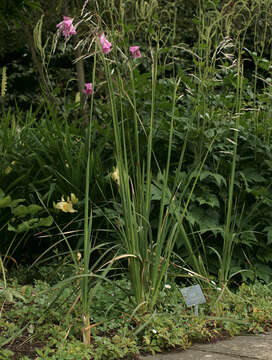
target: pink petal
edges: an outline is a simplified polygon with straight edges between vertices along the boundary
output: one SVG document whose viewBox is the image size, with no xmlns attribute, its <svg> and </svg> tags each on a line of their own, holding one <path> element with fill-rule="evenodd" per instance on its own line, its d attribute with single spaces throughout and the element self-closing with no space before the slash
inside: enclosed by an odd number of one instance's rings
<svg viewBox="0 0 272 360">
<path fill-rule="evenodd" d="M 110 52 L 111 51 L 111 47 L 112 45 L 106 38 L 104 34 L 105 33 L 103 33 L 99 35 L 99 39 L 101 44 L 103 53 L 106 54 Z"/>
<path fill-rule="evenodd" d="M 92 83 L 85 83 L 85 90 L 82 91 L 87 95 L 87 96 L 92 94 L 93 92 Z"/>
<path fill-rule="evenodd" d="M 131 46 L 129 49 L 131 53 L 133 58 L 135 59 L 136 58 L 140 58 L 141 56 L 140 49 L 139 51 L 139 46 Z"/>
<path fill-rule="evenodd" d="M 63 21 L 56 25 L 56 27 L 60 29 L 60 31 L 62 31 L 63 36 L 67 38 L 71 36 L 76 34 L 76 31 L 72 23 L 73 21 L 73 19 L 65 16 L 63 16 Z"/>
<path fill-rule="evenodd" d="M 139 50 L 139 46 L 132 46 L 129 48 L 132 53 L 133 53 L 138 50 Z"/>
</svg>

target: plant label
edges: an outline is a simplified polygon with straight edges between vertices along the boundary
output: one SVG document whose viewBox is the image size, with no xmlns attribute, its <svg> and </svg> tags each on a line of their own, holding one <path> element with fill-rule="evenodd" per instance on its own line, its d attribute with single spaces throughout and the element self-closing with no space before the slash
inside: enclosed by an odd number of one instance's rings
<svg viewBox="0 0 272 360">
<path fill-rule="evenodd" d="M 206 300 L 203 293 L 201 288 L 199 284 L 181 289 L 180 290 L 184 298 L 185 302 L 188 307 L 190 306 L 194 306 L 195 308 L 195 315 L 198 315 L 198 305 L 201 304 L 206 303 Z"/>
</svg>

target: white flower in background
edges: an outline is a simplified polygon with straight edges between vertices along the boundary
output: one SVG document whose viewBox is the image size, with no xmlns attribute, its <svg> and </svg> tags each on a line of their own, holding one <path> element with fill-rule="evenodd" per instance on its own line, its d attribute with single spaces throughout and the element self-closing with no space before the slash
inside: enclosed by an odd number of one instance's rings
<svg viewBox="0 0 272 360">
<path fill-rule="evenodd" d="M 157 334 L 157 330 L 153 329 L 152 328 L 152 332 L 155 334 Z"/>
<path fill-rule="evenodd" d="M 171 285 L 169 284 L 165 284 L 164 288 L 165 286 L 165 289 L 171 289 Z"/>
</svg>

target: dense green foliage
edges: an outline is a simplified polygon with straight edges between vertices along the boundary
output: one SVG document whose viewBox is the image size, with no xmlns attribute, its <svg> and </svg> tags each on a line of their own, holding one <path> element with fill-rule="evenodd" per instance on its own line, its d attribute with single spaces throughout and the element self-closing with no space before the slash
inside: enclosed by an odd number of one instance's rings
<svg viewBox="0 0 272 360">
<path fill-rule="evenodd" d="M 151 64 L 149 58 L 149 45 L 157 46 L 159 50 L 159 60 L 153 147 L 156 158 L 161 168 L 165 166 L 170 119 L 172 78 L 175 74 L 181 78 L 178 94 L 179 98 L 175 111 L 175 131 L 169 181 L 175 173 L 180 152 L 186 147 L 182 168 L 176 176 L 185 183 L 191 176 L 212 141 L 212 149 L 204 165 L 186 215 L 185 227 L 191 242 L 197 244 L 194 251 L 199 252 L 206 260 L 205 265 L 210 273 L 216 275 L 218 264 L 216 252 L 220 250 L 227 211 L 228 186 L 232 159 L 233 136 L 239 114 L 239 138 L 234 190 L 234 210 L 232 216 L 232 226 L 236 244 L 232 262 L 232 272 L 249 267 L 255 273 L 243 273 L 243 279 L 257 277 L 269 282 L 271 259 L 271 191 L 270 187 L 271 167 L 271 111 L 269 107 L 271 96 L 271 86 L 268 74 L 270 66 L 270 30 L 269 5 L 265 2 L 257 1 L 248 6 L 242 2 L 235 6 L 225 2 L 212 2 L 205 4 L 184 1 L 174 6 L 166 1 L 146 3 L 140 1 L 136 7 L 129 1 L 123 2 L 124 14 L 121 23 L 117 18 L 120 4 L 116 3 L 116 11 L 106 12 L 107 0 L 96 8 L 108 23 L 109 30 L 113 31 L 115 41 L 122 46 L 133 39 L 140 44 L 145 56 L 134 72 L 138 115 L 144 126 L 148 126 L 151 88 Z M 57 51 L 45 69 L 56 101 L 53 109 L 46 100 L 39 106 L 42 96 L 34 82 L 38 84 L 33 65 L 28 61 L 21 64 L 23 51 L 28 59 L 31 52 L 28 44 L 12 62 L 7 54 L 3 53 L 1 63 L 7 67 L 7 88 L 5 96 L 1 96 L 2 108 L 1 132 L 1 189 L 14 199 L 24 198 L 28 205 L 34 203 L 46 206 L 49 211 L 54 203 L 73 192 L 79 197 L 78 211 L 68 229 L 80 229 L 84 196 L 84 170 L 86 165 L 85 126 L 82 120 L 79 104 L 74 102 L 75 90 L 73 83 L 72 47 L 69 42 L 65 54 Z M 111 206 L 112 188 L 109 174 L 114 166 L 114 140 L 112 134 L 111 112 L 106 96 L 103 69 L 98 64 L 98 86 L 95 94 L 94 123 L 91 174 L 91 200 L 95 205 L 113 216 L 117 208 Z M 20 29 L 20 20 L 17 14 L 22 12 L 27 16 L 26 8 L 30 3 L 18 3 L 16 10 L 6 7 L 5 11 L 16 23 L 15 32 Z M 8 216 L 2 219 L 2 254 L 9 248 Z M 129 100 L 133 95 L 128 87 L 128 98 L 123 100 L 122 111 L 128 116 L 132 115 Z M 187 256 L 182 237 L 177 240 L 176 249 L 185 261 Z M 52 28 L 52 18 L 44 17 L 44 41 Z M 20 111 L 17 107 L 29 102 L 30 96 L 35 110 Z M 33 232 L 23 235 L 32 240 L 22 242 L 30 245 L 27 251 L 39 240 L 33 238 Z M 68 216 L 59 214 L 57 220 L 67 229 Z M 160 200 L 159 186 L 153 184 L 153 200 Z M 143 131 L 140 136 L 142 154 L 145 154 L 145 136 Z M 37 20 L 41 11 L 36 4 L 31 10 Z M 105 221 L 98 216 L 96 227 L 108 227 Z M 53 12 L 54 6 L 47 6 L 45 12 Z M 91 60 L 86 59 L 85 69 L 91 65 Z M 260 32 L 260 17 L 265 31 Z M 19 84 L 22 80 L 26 87 L 23 91 Z M 156 231 L 155 217 L 151 227 Z M 157 169 L 153 169 L 155 182 Z M 16 97 L 17 109 L 13 108 Z M 42 246 L 43 251 L 50 243 Z M 60 3 L 57 11 L 62 10 Z M 49 44 L 44 50 L 49 51 Z"/>
</svg>

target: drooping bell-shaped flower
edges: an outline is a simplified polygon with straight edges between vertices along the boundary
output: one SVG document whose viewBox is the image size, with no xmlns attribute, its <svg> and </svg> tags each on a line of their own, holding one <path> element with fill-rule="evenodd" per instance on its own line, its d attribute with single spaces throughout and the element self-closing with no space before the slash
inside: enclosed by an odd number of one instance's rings
<svg viewBox="0 0 272 360">
<path fill-rule="evenodd" d="M 57 204 L 56 205 L 53 201 L 53 207 L 58 210 L 60 210 L 66 213 L 74 213 L 78 211 L 73 208 L 73 204 L 76 204 L 78 200 L 74 194 L 71 194 L 71 200 L 69 196 L 67 197 L 67 201 L 65 201 L 64 196 L 62 196 L 61 201 L 57 202 Z"/>
<path fill-rule="evenodd" d="M 140 58 L 142 56 L 139 49 L 139 46 L 131 46 L 129 49 L 131 53 L 133 58 L 135 59 L 136 58 Z"/>
<path fill-rule="evenodd" d="M 84 92 L 87 96 L 92 94 L 93 92 L 93 88 L 92 83 L 85 83 L 85 89 L 83 90 Z"/>
<path fill-rule="evenodd" d="M 75 28 L 72 23 L 73 21 L 73 19 L 65 16 L 63 16 L 63 21 L 56 25 L 57 28 L 62 32 L 63 36 L 67 39 L 71 36 L 76 34 L 76 32 Z"/>
<path fill-rule="evenodd" d="M 106 38 L 104 34 L 105 33 L 103 33 L 99 35 L 100 45 L 101 43 L 103 53 L 106 54 L 110 52 L 111 51 L 111 47 L 112 45 Z"/>
</svg>

